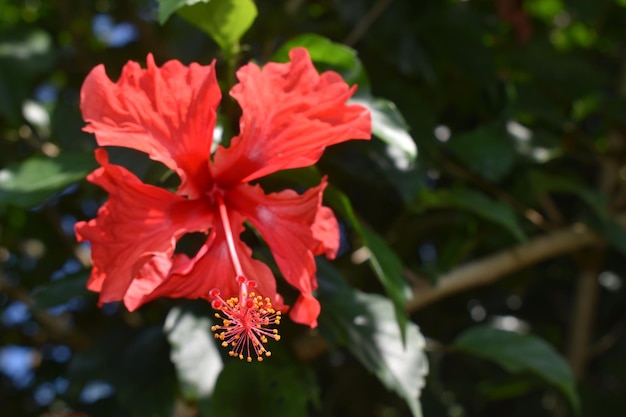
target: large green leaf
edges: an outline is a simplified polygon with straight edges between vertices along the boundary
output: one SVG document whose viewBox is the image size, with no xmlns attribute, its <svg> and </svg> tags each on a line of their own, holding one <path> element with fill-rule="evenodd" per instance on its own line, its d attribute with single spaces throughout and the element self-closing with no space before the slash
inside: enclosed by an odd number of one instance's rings
<svg viewBox="0 0 626 417">
<path fill-rule="evenodd" d="M 525 236 L 520 226 L 516 215 L 512 208 L 503 202 L 491 199 L 483 194 L 468 188 L 453 188 L 451 189 L 429 190 L 423 190 L 418 196 L 412 207 L 416 211 L 420 212 L 431 209 L 442 208 L 457 208 L 469 211 L 489 221 L 500 225 L 504 227 L 515 236 L 518 240 L 523 241 Z"/>
<path fill-rule="evenodd" d="M 500 180 L 509 173 L 512 168 L 516 156 L 516 152 L 513 140 L 502 125 L 498 124 L 493 124 L 471 131 L 452 136 L 446 146 L 461 161 L 474 171 L 486 179 L 495 182 Z"/>
<path fill-rule="evenodd" d="M 345 345 L 366 368 L 375 374 L 384 385 L 405 400 L 413 415 L 417 417 L 422 415 L 419 397 L 425 382 L 424 378 L 428 371 L 428 363 L 424 351 L 425 341 L 418 328 L 414 323 L 407 323 L 404 341 L 396 322 L 394 306 L 388 299 L 379 295 L 367 294 L 354 289 L 345 283 L 337 270 L 324 261 L 319 261 L 318 266 L 319 286 L 318 297 L 323 307 L 320 317 L 320 330 L 337 343 Z"/>
<path fill-rule="evenodd" d="M 165 2 L 160 3 L 164 9 L 162 13 L 164 17 L 178 7 L 178 13 L 184 18 L 205 32 L 217 43 L 224 54 L 228 57 L 238 52 L 239 41 L 252 24 L 257 16 L 257 9 L 253 0 L 187 0 L 181 8 L 181 1 Z"/>
<path fill-rule="evenodd" d="M 191 401 L 200 401 L 207 405 L 213 394 L 217 379 L 223 368 L 223 361 L 211 330 L 212 324 L 208 317 L 189 308 L 175 307 L 169 311 L 163 328 L 171 347 L 170 357 L 175 367 L 182 393 L 185 399 Z"/>
<path fill-rule="evenodd" d="M 0 206 L 13 205 L 23 207 L 30 207 L 41 203 L 70 184 L 81 179 L 96 166 L 91 154 L 81 154 L 63 153 L 57 157 L 51 158 L 40 156 L 34 156 L 19 164 L 10 166 L 0 171 Z"/>
<path fill-rule="evenodd" d="M 319 403 L 319 394 L 314 374 L 310 368 L 292 364 L 279 364 L 276 357 L 261 363 L 248 363 L 236 360 L 227 361 L 223 371 L 219 377 L 215 392 L 210 416 L 231 417 L 272 417 L 276 416 L 303 417 L 309 416 L 309 405 Z"/>
<path fill-rule="evenodd" d="M 575 386 L 575 381 L 569 365 L 556 350 L 542 339 L 534 335 L 517 333 L 498 329 L 488 326 L 477 326 L 464 331 L 455 341 L 453 346 L 456 350 L 468 353 L 495 362 L 510 372 L 515 373 L 529 372 L 536 375 L 548 383 L 556 387 L 563 393 L 577 414 L 580 410 L 580 401 Z"/>
<path fill-rule="evenodd" d="M 90 294 L 86 287 L 87 280 L 89 275 L 88 272 L 83 271 L 73 275 L 61 278 L 38 287 L 34 290 L 32 296 L 35 303 L 35 307 L 44 309 L 56 306 L 68 302 L 72 297 L 83 296 Z"/>
</svg>

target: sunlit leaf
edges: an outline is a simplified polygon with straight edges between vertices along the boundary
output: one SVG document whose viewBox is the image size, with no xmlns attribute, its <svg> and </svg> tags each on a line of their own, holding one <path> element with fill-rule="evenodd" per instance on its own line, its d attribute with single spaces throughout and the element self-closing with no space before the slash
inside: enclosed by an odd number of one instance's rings
<svg viewBox="0 0 626 417">
<path fill-rule="evenodd" d="M 422 415 L 419 397 L 425 382 L 424 378 L 428 371 L 428 363 L 424 351 L 425 341 L 417 326 L 411 322 L 407 324 L 404 342 L 396 320 L 393 304 L 386 298 L 379 295 L 363 293 L 348 286 L 336 270 L 326 262 L 320 261 L 318 265 L 319 285 L 318 297 L 324 307 L 320 317 L 320 330 L 329 335 L 330 339 L 347 347 L 367 369 L 374 373 L 384 385 L 405 400 L 413 415 L 417 417 Z"/>
<path fill-rule="evenodd" d="M 525 236 L 519 224 L 516 214 L 510 206 L 500 201 L 494 200 L 476 191 L 466 188 L 455 188 L 451 189 L 429 190 L 423 190 L 418 196 L 412 208 L 419 212 L 439 208 L 455 208 L 469 211 L 486 220 L 502 226 L 515 236 L 520 241 L 524 240 Z"/>
<path fill-rule="evenodd" d="M 546 382 L 556 387 L 563 393 L 577 413 L 580 411 L 580 401 L 575 386 L 575 381 L 571 369 L 565 360 L 553 347 L 537 336 L 529 334 L 519 334 L 514 332 L 501 330 L 488 326 L 477 326 L 464 331 L 455 341 L 453 346 L 456 350 L 471 354 L 497 363 L 511 373 L 517 373 L 528 372 L 536 375 Z"/>
<path fill-rule="evenodd" d="M 183 396 L 189 401 L 208 400 L 212 397 L 217 379 L 223 367 L 223 362 L 211 328 L 212 323 L 209 318 L 188 308 L 174 307 L 169 312 L 165 320 L 163 329 L 171 346 L 170 357 L 176 369 Z"/>
<path fill-rule="evenodd" d="M 184 18 L 205 32 L 218 44 L 220 48 L 227 57 L 238 52 L 237 50 L 240 39 L 250 27 L 254 21 L 257 15 L 257 10 L 255 4 L 252 0 L 188 0 L 185 7 L 178 9 L 178 13 Z"/>
<path fill-rule="evenodd" d="M 295 47 L 305 47 L 308 51 L 313 62 L 317 64 L 325 64 L 329 66 L 334 70 L 340 72 L 348 84 L 358 84 L 358 89 L 357 94 L 364 94 L 369 95 L 369 81 L 362 64 L 355 50 L 345 45 L 334 42 L 318 34 L 304 34 L 291 39 L 282 45 L 280 49 L 274 54 L 272 61 L 285 62 L 289 60 L 288 52 Z"/>
<path fill-rule="evenodd" d="M 30 207 L 41 203 L 70 184 L 83 178 L 96 166 L 92 154 L 80 154 L 64 153 L 54 158 L 39 156 L 34 156 L 19 164 L 10 166 L 0 171 L 0 207 L 7 205 L 13 205 L 23 207 Z"/>
<path fill-rule="evenodd" d="M 181 8 L 188 5 L 192 5 L 199 0 L 159 0 L 158 15 L 158 19 L 160 24 L 164 24 L 168 20 L 171 15 Z"/>
<path fill-rule="evenodd" d="M 406 163 L 405 168 L 407 168 L 417 159 L 417 146 L 408 132 L 408 126 L 396 106 L 389 100 L 364 96 L 361 96 L 352 101 L 364 106 L 370 110 L 372 121 L 372 132 L 389 146 L 395 149 L 406 158 Z"/>
</svg>

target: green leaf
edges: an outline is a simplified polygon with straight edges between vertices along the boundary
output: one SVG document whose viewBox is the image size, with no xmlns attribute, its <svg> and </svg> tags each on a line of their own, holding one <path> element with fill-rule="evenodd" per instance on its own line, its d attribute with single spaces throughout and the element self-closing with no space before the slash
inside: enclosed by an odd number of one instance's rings
<svg viewBox="0 0 626 417">
<path fill-rule="evenodd" d="M 257 15 L 257 9 L 253 0 L 187 0 L 186 6 L 178 9 L 178 13 L 184 18 L 208 34 L 219 46 L 226 57 L 229 57 L 238 52 L 239 40 L 243 35 L 251 26 Z"/>
<path fill-rule="evenodd" d="M 327 38 L 316 34 L 310 34 L 301 35 L 290 40 L 282 45 L 280 49 L 274 54 L 272 61 L 281 62 L 286 62 L 290 59 L 288 54 L 290 50 L 296 47 L 305 47 L 308 51 L 313 62 L 317 64 L 325 64 L 329 66 L 334 70 L 340 73 L 348 84 L 357 84 L 359 88 L 356 94 L 364 94 L 369 95 L 369 81 L 361 63 L 355 50 L 345 45 L 333 42 Z"/>
<path fill-rule="evenodd" d="M 446 146 L 456 157 L 471 169 L 489 181 L 496 182 L 505 177 L 511 171 L 516 156 L 516 152 L 513 140 L 504 127 L 499 124 L 495 124 L 487 126 L 468 132 L 452 136 Z"/>
<path fill-rule="evenodd" d="M 456 339 L 453 346 L 456 350 L 474 355 L 497 363 L 511 373 L 518 373 L 529 372 L 536 375 L 546 382 L 558 388 L 568 400 L 576 413 L 580 413 L 580 401 L 575 386 L 575 381 L 569 365 L 556 350 L 542 339 L 534 335 L 517 333 L 498 329 L 488 326 L 477 326 L 467 330 Z"/>
<path fill-rule="evenodd" d="M 171 347 L 170 358 L 175 367 L 182 394 L 187 401 L 196 401 L 200 400 L 207 402 L 212 397 L 217 379 L 223 368 L 223 361 L 211 330 L 212 324 L 208 317 L 189 308 L 175 307 L 168 312 L 163 328 Z"/>
<path fill-rule="evenodd" d="M 63 153 L 57 157 L 51 158 L 40 156 L 34 156 L 19 164 L 10 166 L 0 171 L 0 206 L 13 205 L 21 207 L 31 207 L 41 203 L 70 184 L 81 179 L 95 167 L 95 163 L 91 154 L 83 154 Z"/>
<path fill-rule="evenodd" d="M 430 190 L 424 190 L 420 193 L 412 207 L 415 211 L 420 212 L 432 209 L 441 208 L 456 208 L 469 211 L 488 221 L 498 224 L 504 227 L 509 231 L 520 241 L 525 240 L 525 236 L 518 222 L 517 216 L 511 207 L 502 202 L 494 200 L 474 190 L 465 188 L 454 188 L 452 189 Z"/>
<path fill-rule="evenodd" d="M 35 303 L 35 307 L 45 309 L 53 307 L 67 302 L 72 298 L 80 296 L 85 296 L 92 293 L 86 289 L 86 284 L 89 276 L 89 272 L 81 272 L 74 275 L 61 278 L 38 287 L 34 290 L 32 296 Z"/>
<path fill-rule="evenodd" d="M 600 216 L 605 217 L 608 213 L 607 209 L 608 205 L 608 198 L 600 192 L 589 188 L 581 181 L 573 175 L 562 176 L 552 175 L 539 171 L 530 171 L 528 179 L 529 183 L 532 187 L 535 193 L 558 192 L 572 194 L 578 197 L 586 203 Z"/>
<path fill-rule="evenodd" d="M 211 413 L 206 416 L 235 417 L 274 417 L 278 415 L 293 417 L 309 417 L 309 404 L 319 404 L 319 394 L 314 374 L 311 368 L 292 364 L 287 365 L 278 363 L 274 357 L 262 363 L 248 363 L 236 360 L 228 360 L 219 378 L 212 403 Z"/>
<path fill-rule="evenodd" d="M 584 223 L 588 225 L 607 240 L 612 246 L 620 251 L 624 254 L 626 254 L 626 229 L 614 219 L 605 215 L 605 216 L 588 217 L 584 219 Z"/>
<path fill-rule="evenodd" d="M 179 9 L 187 5 L 192 5 L 198 2 L 200 0 L 158 0 L 158 21 L 162 26 L 169 18 L 169 17 Z"/>
<path fill-rule="evenodd" d="M 396 319 L 401 333 L 404 338 L 407 319 L 405 308 L 406 302 L 412 298 L 411 288 L 403 276 L 404 267 L 399 257 L 378 234 L 362 226 L 355 214 L 348 197 L 330 185 L 326 191 L 326 195 L 332 206 L 346 218 L 363 241 L 363 245 L 369 250 L 368 260 L 374 272 L 383 286 L 387 294 L 393 303 Z"/>
<path fill-rule="evenodd" d="M 327 334 L 331 340 L 345 345 L 368 370 L 375 374 L 384 386 L 393 391 L 405 400 L 413 415 L 417 417 L 422 415 L 419 397 L 425 382 L 424 378 L 428 371 L 428 363 L 424 351 L 425 341 L 418 328 L 414 323 L 407 323 L 405 343 L 395 319 L 394 305 L 387 298 L 377 295 L 363 293 L 348 286 L 337 271 L 328 262 L 320 261 L 318 265 L 319 286 L 318 297 L 323 307 L 320 317 L 320 331 Z"/>
<path fill-rule="evenodd" d="M 561 192 L 575 195 L 587 204 L 593 211 L 593 215 L 585 216 L 583 221 L 589 226 L 601 235 L 614 247 L 624 253 L 626 253 L 626 229 L 614 219 L 610 217 L 608 209 L 608 197 L 599 191 L 594 190 L 588 187 L 581 181 L 573 175 L 563 176 L 552 175 L 537 171 L 532 171 L 529 175 L 528 179 L 535 193 L 548 192 Z"/>
<path fill-rule="evenodd" d="M 416 144 L 408 132 L 409 127 L 394 103 L 388 100 L 380 98 L 374 98 L 370 96 L 359 96 L 351 102 L 363 105 L 370 110 L 372 121 L 372 133 L 392 148 L 391 153 L 394 155 L 403 155 L 407 162 L 399 165 L 405 165 L 398 167 L 406 169 L 416 160 L 418 153 Z"/>
<path fill-rule="evenodd" d="M 386 293 L 392 300 L 397 321 L 404 338 L 405 329 L 407 322 L 407 317 L 405 307 L 406 302 L 412 298 L 412 292 L 410 287 L 403 277 L 404 274 L 402 262 L 396 254 L 378 234 L 366 228 L 361 228 L 361 234 L 365 246 L 370 250 L 370 257 L 369 261 L 375 273 L 378 277 L 384 288 Z"/>
</svg>

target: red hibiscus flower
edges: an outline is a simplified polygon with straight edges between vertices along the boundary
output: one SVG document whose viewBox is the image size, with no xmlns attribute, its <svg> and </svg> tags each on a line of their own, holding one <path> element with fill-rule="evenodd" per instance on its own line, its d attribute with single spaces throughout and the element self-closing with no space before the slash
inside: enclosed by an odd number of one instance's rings
<svg viewBox="0 0 626 417">
<path fill-rule="evenodd" d="M 351 139 L 369 139 L 371 132 L 370 115 L 364 107 L 345 104 L 353 92 L 336 72 L 317 73 L 305 48 L 291 50 L 289 63 L 270 63 L 261 68 L 253 64 L 244 65 L 237 73 L 238 82 L 230 92 L 242 108 L 240 131 L 227 148 L 221 146 L 211 155 L 217 107 L 221 98 L 213 64 L 206 66 L 191 63 L 188 67 L 174 60 L 157 67 L 152 56 L 148 54 L 146 70 L 133 61 L 126 64 L 118 81 L 112 82 L 101 65 L 93 69 L 84 82 L 81 92 L 81 110 L 87 125 L 84 130 L 94 133 L 99 146 L 122 146 L 144 152 L 176 172 L 181 182 L 175 193 L 143 182 L 125 168 L 110 163 L 106 149 L 98 148 L 95 155 L 101 166 L 88 176 L 88 180 L 109 192 L 109 199 L 99 210 L 96 218 L 76 225 L 77 240 L 91 242 L 93 268 L 88 284 L 89 289 L 100 293 L 99 304 L 122 300 L 130 311 L 157 297 L 208 298 L 220 313 L 222 324 L 213 327 L 224 344 L 232 347 L 231 355 L 249 359 L 253 355 L 269 354 L 262 345 L 268 337 L 278 339 L 276 332 L 265 327 L 280 321 L 280 311 L 287 309 L 276 289 L 276 282 L 268 266 L 252 257 L 252 251 L 239 237 L 246 221 L 258 231 L 268 245 L 285 280 L 301 293 L 289 312 L 293 321 L 315 327 L 321 306 L 312 294 L 317 286 L 314 256 L 322 253 L 332 259 L 338 250 L 339 234 L 336 219 L 330 209 L 322 205 L 322 195 L 327 180 L 301 194 L 291 190 L 267 194 L 260 187 L 249 182 L 280 170 L 310 166 L 318 161 L 327 146 Z M 177 240 L 190 231 L 207 233 L 206 242 L 193 258 L 175 251 Z"/>
</svg>

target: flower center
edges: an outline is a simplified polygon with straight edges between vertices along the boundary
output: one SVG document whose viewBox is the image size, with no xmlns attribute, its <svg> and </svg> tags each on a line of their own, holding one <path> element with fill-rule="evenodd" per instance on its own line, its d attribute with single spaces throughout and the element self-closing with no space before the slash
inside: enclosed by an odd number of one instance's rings
<svg viewBox="0 0 626 417">
<path fill-rule="evenodd" d="M 242 300 L 235 296 L 225 301 L 220 295 L 219 290 L 213 289 L 209 294 L 213 299 L 212 307 L 220 312 L 215 313 L 215 317 L 222 321 L 222 325 L 215 325 L 210 328 L 215 334 L 215 338 L 221 340 L 223 347 L 230 347 L 229 355 L 251 363 L 254 355 L 259 362 L 263 360 L 263 356 L 269 357 L 272 353 L 264 347 L 270 338 L 279 341 L 280 337 L 277 329 L 268 328 L 268 326 L 280 324 L 281 312 L 273 309 L 270 299 L 257 295 L 253 291 L 245 295 Z M 254 281 L 247 281 L 248 287 L 254 287 Z"/>
</svg>

